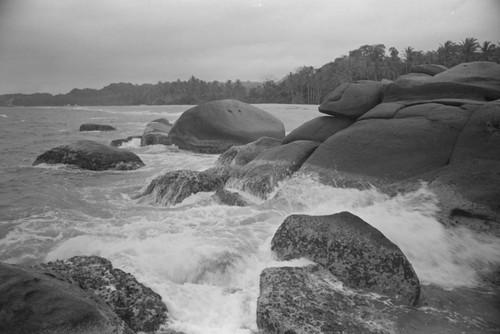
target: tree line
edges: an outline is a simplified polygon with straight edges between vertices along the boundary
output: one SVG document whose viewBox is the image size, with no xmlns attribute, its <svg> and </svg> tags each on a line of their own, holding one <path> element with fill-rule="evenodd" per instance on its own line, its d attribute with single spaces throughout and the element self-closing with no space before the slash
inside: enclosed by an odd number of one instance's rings
<svg viewBox="0 0 500 334">
<path fill-rule="evenodd" d="M 429 51 L 415 50 L 411 45 L 400 51 L 393 47 L 386 49 L 385 44 L 364 45 L 316 69 L 311 66 L 302 66 L 279 81 L 269 80 L 262 83 L 244 82 L 239 80 L 222 82 L 216 81 L 208 82 L 192 76 L 188 81 L 159 82 L 152 84 L 113 83 L 101 89 L 74 89 L 66 94 L 10 94 L 0 96 L 0 105 L 35 106 L 96 105 L 154 105 L 177 104 L 198 104 L 209 101 L 229 98 L 251 103 L 320 104 L 325 97 L 341 83 L 362 80 L 373 80 L 378 81 L 384 79 L 394 80 L 401 75 L 409 73 L 413 65 L 428 64 L 439 64 L 450 68 L 463 62 L 480 61 L 491 61 L 500 63 L 500 41 L 495 44 L 489 41 L 480 42 L 475 38 L 469 37 L 457 43 L 449 40 L 439 45 L 437 49 Z"/>
</svg>

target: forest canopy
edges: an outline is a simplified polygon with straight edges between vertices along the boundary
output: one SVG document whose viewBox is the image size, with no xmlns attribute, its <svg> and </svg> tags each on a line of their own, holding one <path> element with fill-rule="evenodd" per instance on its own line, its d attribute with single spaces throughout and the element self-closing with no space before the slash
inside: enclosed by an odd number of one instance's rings
<svg viewBox="0 0 500 334">
<path fill-rule="evenodd" d="M 436 50 L 427 51 L 417 50 L 410 46 L 398 51 L 394 46 L 388 48 L 383 44 L 364 45 L 318 68 L 303 66 L 290 73 L 279 81 L 269 80 L 262 83 L 235 81 L 220 82 L 216 81 L 208 82 L 192 76 L 188 81 L 159 82 L 152 84 L 113 83 L 101 89 L 72 89 L 69 93 L 54 95 L 45 93 L 27 94 L 9 94 L 0 96 L 0 105 L 13 106 L 116 105 L 154 105 L 177 104 L 198 104 L 213 100 L 229 98 L 251 103 L 320 104 L 325 97 L 341 83 L 362 80 L 378 80 L 386 79 L 393 80 L 403 74 L 411 73 L 412 66 L 423 64 L 440 64 L 449 68 L 464 62 L 479 61 L 490 61 L 500 63 L 500 41 L 496 44 L 489 41 L 479 42 L 476 38 L 468 37 L 459 42 L 447 41 L 440 43 Z"/>
</svg>

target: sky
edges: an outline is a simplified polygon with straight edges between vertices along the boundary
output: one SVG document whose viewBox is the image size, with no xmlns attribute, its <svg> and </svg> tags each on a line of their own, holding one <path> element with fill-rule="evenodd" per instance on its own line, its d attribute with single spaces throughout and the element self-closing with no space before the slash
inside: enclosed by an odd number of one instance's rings
<svg viewBox="0 0 500 334">
<path fill-rule="evenodd" d="M 252 0 L 0 0 L 0 94 L 45 92 L 54 94 L 68 92 L 73 88 L 101 88 L 113 82 L 151 83 L 189 79 L 192 75 L 206 81 L 246 80 L 251 81 L 278 80 L 302 66 L 319 67 L 365 44 L 385 44 L 387 51 L 392 45 L 402 52 L 408 45 L 417 50 L 435 50 L 447 40 L 458 42 L 468 37 L 475 37 L 481 43 L 486 40 L 498 44 L 500 40 L 500 0 Z"/>
</svg>

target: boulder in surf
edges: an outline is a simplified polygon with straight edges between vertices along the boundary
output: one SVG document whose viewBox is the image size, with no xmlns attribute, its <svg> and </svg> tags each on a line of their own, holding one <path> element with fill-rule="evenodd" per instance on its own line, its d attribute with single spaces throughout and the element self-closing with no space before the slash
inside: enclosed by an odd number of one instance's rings
<svg viewBox="0 0 500 334">
<path fill-rule="evenodd" d="M 165 145 L 169 145 L 168 135 L 173 125 L 165 118 L 161 118 L 152 121 L 148 123 L 143 133 L 141 141 L 141 146 L 154 145 L 162 144 Z"/>
<path fill-rule="evenodd" d="M 113 131 L 117 129 L 113 127 L 114 126 L 99 124 L 89 123 L 85 123 L 80 126 L 79 131 Z"/>
</svg>

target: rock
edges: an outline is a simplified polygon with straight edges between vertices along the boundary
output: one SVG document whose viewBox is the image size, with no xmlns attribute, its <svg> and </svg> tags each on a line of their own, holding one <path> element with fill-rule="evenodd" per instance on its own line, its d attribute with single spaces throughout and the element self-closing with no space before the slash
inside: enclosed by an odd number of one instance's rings
<svg viewBox="0 0 500 334">
<path fill-rule="evenodd" d="M 339 117 L 323 116 L 309 121 L 300 126 L 287 135 L 283 141 L 283 145 L 298 140 L 305 140 L 323 142 L 334 134 L 348 127 L 354 123 L 354 121 L 348 118 L 337 116 Z"/>
<path fill-rule="evenodd" d="M 393 83 L 388 85 L 384 94 L 383 102 L 410 101 L 448 98 L 469 99 L 480 101 L 492 101 L 500 98 L 500 64 L 489 62 L 474 62 L 461 64 L 454 67 L 429 78 L 422 82 L 402 82 L 397 80 Z"/>
<path fill-rule="evenodd" d="M 305 257 L 325 267 L 341 281 L 351 288 L 374 292 L 389 296 L 393 303 L 411 306 L 418 303 L 420 291 L 420 286 L 418 278 L 406 257 L 397 246 L 390 241 L 379 231 L 358 217 L 348 212 L 343 212 L 335 214 L 324 216 L 292 215 L 286 218 L 275 234 L 272 240 L 272 250 L 276 252 L 278 259 L 283 260 Z"/>
<path fill-rule="evenodd" d="M 221 166 L 228 165 L 234 165 L 241 166 L 245 165 L 254 159 L 258 155 L 267 149 L 280 145 L 282 141 L 280 139 L 267 137 L 262 137 L 257 140 L 248 144 L 239 146 L 233 146 L 223 153 L 219 157 L 217 161 L 217 165 Z"/>
<path fill-rule="evenodd" d="M 170 145 L 169 138 L 168 140 L 168 135 L 170 131 L 173 126 L 166 118 L 161 118 L 152 121 L 148 123 L 143 133 L 141 141 L 141 146 L 154 145 L 162 144 L 165 145 Z"/>
<path fill-rule="evenodd" d="M 399 76 L 395 81 L 392 82 L 395 84 L 400 85 L 405 87 L 410 86 L 417 84 L 421 84 L 427 82 L 430 77 L 431 79 L 431 75 L 420 73 L 410 73 L 408 74 Z"/>
<path fill-rule="evenodd" d="M 103 258 L 95 256 L 78 256 L 65 260 L 58 260 L 54 262 L 45 263 L 40 265 L 43 268 L 59 274 L 75 282 L 82 289 L 93 293 L 103 299 L 128 326 L 135 331 L 151 332 L 157 330 L 167 319 L 167 309 L 160 296 L 152 290 L 140 283 L 130 274 L 119 269 L 113 268 L 111 262 Z"/>
<path fill-rule="evenodd" d="M 77 286 L 55 278 L 50 274 L 44 274 L 41 270 L 0 263 L 0 333 L 19 334 L 72 333 L 91 334 L 100 333 L 119 334 L 123 333 L 128 334 L 133 333 L 115 313 L 99 298 L 93 294 L 83 290 Z"/>
<path fill-rule="evenodd" d="M 268 113 L 254 106 L 235 100 L 218 100 L 199 105 L 184 112 L 175 123 L 169 134 L 169 140 L 180 148 L 196 152 L 221 154 L 232 146 L 247 144 L 265 136 L 280 139 L 284 138 L 285 132 L 284 125 L 280 120 Z"/>
<path fill-rule="evenodd" d="M 110 146 L 115 147 L 119 147 L 123 145 L 125 143 L 127 143 L 133 140 L 134 139 L 142 139 L 142 136 L 130 136 L 124 139 L 118 139 L 111 141 Z"/>
<path fill-rule="evenodd" d="M 216 191 L 223 188 L 226 180 L 223 176 L 218 175 L 211 171 L 205 171 L 203 172 L 187 170 L 168 171 L 166 174 L 153 179 L 144 192 L 135 197 L 138 198 L 148 196 L 156 203 L 168 206 L 180 203 L 188 197 L 199 192 L 209 192 Z"/>
<path fill-rule="evenodd" d="M 367 112 L 362 116 L 357 121 L 368 119 L 390 119 L 394 117 L 398 111 L 408 105 L 404 103 L 400 102 L 393 102 L 389 103 L 382 103 L 376 106 Z"/>
<path fill-rule="evenodd" d="M 265 199 L 274 189 L 279 182 L 292 175 L 302 164 L 318 146 L 319 142 L 307 141 L 295 141 L 285 145 L 277 146 L 264 151 L 249 163 L 234 171 L 227 182 L 227 187 L 240 189 Z"/>
<path fill-rule="evenodd" d="M 328 95 L 319 107 L 320 112 L 334 116 L 339 116 L 349 118 L 354 120 L 361 116 L 366 112 L 371 109 L 382 101 L 385 84 L 373 81 L 360 81 L 355 83 L 344 83 L 337 87 L 333 92 Z"/>
<path fill-rule="evenodd" d="M 214 195 L 214 198 L 220 202 L 221 204 L 231 206 L 241 206 L 239 207 L 247 206 L 248 204 L 243 198 L 241 195 L 236 192 L 232 192 L 225 189 L 218 189 Z"/>
<path fill-rule="evenodd" d="M 110 169 L 125 170 L 133 170 L 144 166 L 143 162 L 137 155 L 130 151 L 112 147 L 91 141 L 86 140 L 82 140 L 54 148 L 38 156 L 33 164 L 36 165 L 43 163 L 52 164 L 68 164 L 75 165 L 81 168 L 98 171 Z"/>
<path fill-rule="evenodd" d="M 79 129 L 79 131 L 112 131 L 117 129 L 109 125 L 105 125 L 89 123 L 85 123 L 87 124 L 82 124 Z"/>
<path fill-rule="evenodd" d="M 339 333 L 351 334 L 372 333 L 390 333 L 391 317 L 383 311 L 387 308 L 382 302 L 365 298 L 359 294 L 343 289 L 342 284 L 329 271 L 317 266 L 310 266 L 297 268 L 285 267 L 263 269 L 260 278 L 260 293 L 257 304 L 257 324 L 260 331 L 265 334 L 278 333 L 301 333 L 306 334 Z"/>
<path fill-rule="evenodd" d="M 426 74 L 432 76 L 445 71 L 449 69 L 448 68 L 442 65 L 434 64 L 421 64 L 419 65 L 412 65 L 410 68 L 410 72 L 413 73 L 419 73 Z"/>
<path fill-rule="evenodd" d="M 474 111 L 458 137 L 453 153 L 450 159 L 450 163 L 455 163 L 469 161 L 476 159 L 485 159 L 500 160 L 500 101 L 496 101 L 484 105 Z"/>
<path fill-rule="evenodd" d="M 355 186 L 356 179 L 367 179 L 376 184 L 398 181 L 421 174 L 446 165 L 452 155 L 457 137 L 470 115 L 468 108 L 450 106 L 434 103 L 427 103 L 414 105 L 399 109 L 392 119 L 365 119 L 358 122 L 331 137 L 322 144 L 318 148 L 304 164 L 300 172 L 314 172 L 324 176 L 323 182 L 332 177 L 339 178 L 332 183 L 339 182 Z M 475 105 L 470 108 L 476 108 L 480 105 Z"/>
</svg>

